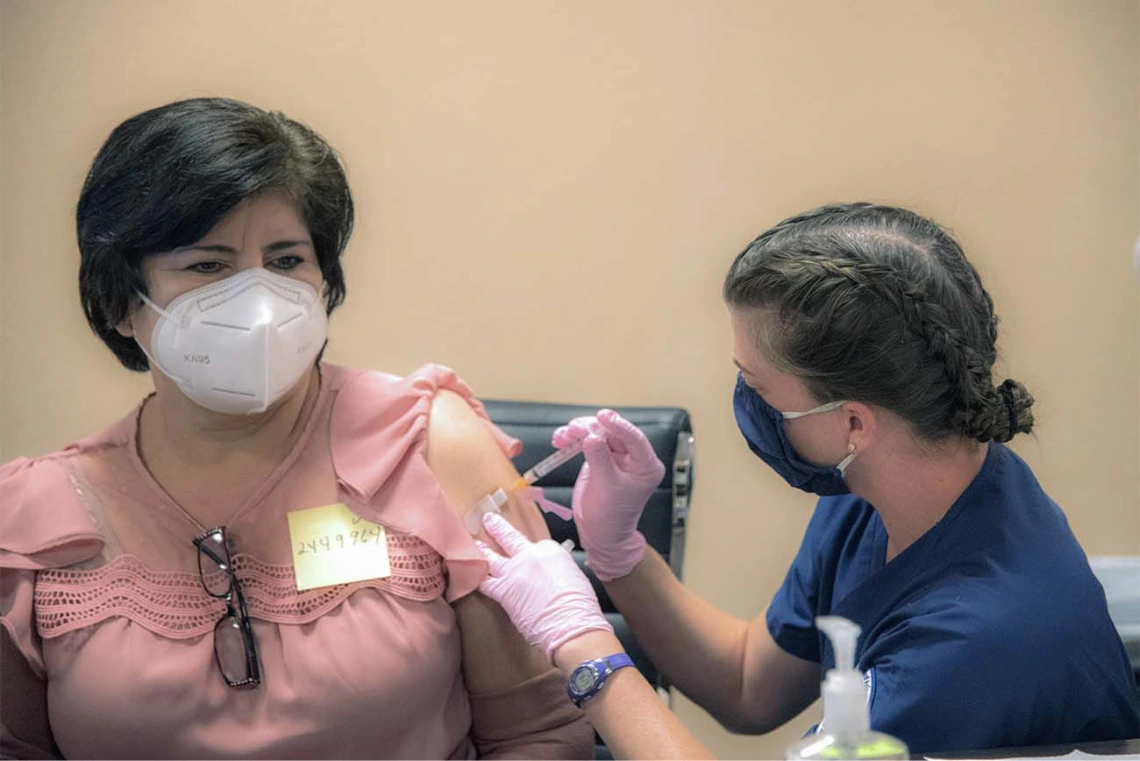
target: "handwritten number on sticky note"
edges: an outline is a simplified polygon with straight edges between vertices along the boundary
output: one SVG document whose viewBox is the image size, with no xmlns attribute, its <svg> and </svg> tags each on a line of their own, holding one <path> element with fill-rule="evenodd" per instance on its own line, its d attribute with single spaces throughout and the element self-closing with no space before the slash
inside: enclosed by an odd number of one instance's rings
<svg viewBox="0 0 1140 761">
<path fill-rule="evenodd" d="M 343 533 L 338 533 L 333 536 L 325 535 L 296 543 L 296 555 L 327 553 L 372 543 L 380 544 L 381 530 L 376 527 L 368 527 L 360 530 L 353 530 L 347 539 Z"/>
<path fill-rule="evenodd" d="M 354 514 L 345 504 L 339 503 L 287 513 L 297 589 L 301 591 L 331 585 L 363 580 L 385 578 L 391 575 L 384 527 Z"/>
</svg>

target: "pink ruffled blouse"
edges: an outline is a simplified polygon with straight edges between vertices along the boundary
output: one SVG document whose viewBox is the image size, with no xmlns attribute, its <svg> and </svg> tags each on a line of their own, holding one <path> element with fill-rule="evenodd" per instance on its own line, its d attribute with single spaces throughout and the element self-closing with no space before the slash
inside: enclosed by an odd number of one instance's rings
<svg viewBox="0 0 1140 761">
<path fill-rule="evenodd" d="M 107 431 L 42 458 L 17 460 L 0 467 L 0 620 L 33 672 L 46 686 L 51 735 L 64 757 L 470 758 L 512 747 L 511 737 L 519 738 L 515 756 L 589 756 L 592 735 L 564 695 L 561 679 L 553 671 L 505 695 L 470 696 L 461 675 L 460 635 L 451 603 L 476 589 L 486 570 L 485 562 L 445 498 L 424 457 L 430 402 L 439 389 L 455 390 L 484 418 L 483 408 L 451 370 L 430 365 L 405 378 L 322 365 L 320 394 L 294 450 L 236 511 L 226 526 L 261 658 L 263 683 L 253 690 L 234 690 L 224 683 L 214 659 L 213 630 L 226 605 L 203 592 L 192 538 L 204 530 L 168 496 L 143 465 L 137 447 L 138 410 Z M 286 513 L 339 502 L 386 529 L 391 577 L 298 592 L 294 579 Z M 0 750 L 13 755 L 37 750 L 0 726 Z M 520 445 L 488 422 L 504 452 L 513 457 Z"/>
</svg>

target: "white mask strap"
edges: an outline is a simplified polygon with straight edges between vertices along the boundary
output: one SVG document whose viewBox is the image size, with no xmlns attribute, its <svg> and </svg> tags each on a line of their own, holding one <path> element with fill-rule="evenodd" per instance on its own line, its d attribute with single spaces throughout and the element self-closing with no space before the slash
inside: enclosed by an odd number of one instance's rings
<svg viewBox="0 0 1140 761">
<path fill-rule="evenodd" d="M 847 403 L 845 399 L 824 404 L 810 410 L 802 412 L 781 412 L 782 416 L 788 420 L 800 418 L 811 415 L 821 413 L 828 412 L 838 408 L 842 405 Z"/>
<path fill-rule="evenodd" d="M 143 352 L 152 367 L 157 367 L 163 374 L 172 379 L 178 380 L 159 363 L 136 334 L 134 337 L 136 343 Z M 156 304 L 140 291 L 136 291 L 137 295 L 155 312 L 173 322 L 177 323 L 177 320 L 170 314 Z M 152 341 L 153 339 L 153 330 L 152 332 Z"/>
<path fill-rule="evenodd" d="M 781 413 L 785 419 L 795 419 L 804 417 L 809 415 L 827 412 L 837 409 L 846 403 L 845 399 L 824 404 L 805 412 L 785 412 Z M 848 467 L 855 458 L 856 454 L 852 443 L 850 453 L 835 466 L 841 476 L 845 476 L 845 472 Z"/>
<path fill-rule="evenodd" d="M 161 316 L 165 317 L 173 322 L 177 322 L 177 320 L 168 312 L 156 304 L 144 294 L 140 291 L 136 291 L 136 293 L 149 307 Z"/>
</svg>

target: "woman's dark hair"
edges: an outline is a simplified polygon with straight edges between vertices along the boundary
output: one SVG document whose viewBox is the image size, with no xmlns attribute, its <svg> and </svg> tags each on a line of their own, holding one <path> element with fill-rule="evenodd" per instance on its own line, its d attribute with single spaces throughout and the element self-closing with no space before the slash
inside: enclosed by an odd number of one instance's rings
<svg viewBox="0 0 1140 761">
<path fill-rule="evenodd" d="M 991 373 L 996 356 L 997 321 L 992 300 L 956 240 L 935 223 L 905 209 L 864 203 L 827 205 L 785 220 L 759 236 L 735 259 L 724 281 L 724 300 L 734 309 L 767 311 L 773 316 L 756 336 L 758 346 L 776 367 L 800 377 L 819 401 L 854 400 L 878 405 L 905 419 L 919 436 L 935 442 L 956 434 L 980 441 L 1006 441 L 1033 428 L 1032 395 L 1017 381 L 1007 380 L 995 387 Z"/>
<path fill-rule="evenodd" d="M 134 340 L 123 336 L 114 329 L 137 305 L 136 291 L 148 293 L 140 270 L 143 257 L 197 242 L 240 202 L 271 190 L 284 191 L 297 206 L 309 230 L 325 284 L 326 309 L 329 313 L 345 299 L 345 283 L 340 257 L 351 235 L 355 210 L 343 167 L 331 146 L 311 129 L 279 112 L 268 112 L 237 100 L 206 98 L 175 102 L 134 116 L 114 129 L 94 160 L 81 192 L 77 209 L 77 234 L 81 259 L 79 275 L 80 298 L 90 326 L 128 369 L 144 372 L 149 367 L 146 357 Z"/>
</svg>

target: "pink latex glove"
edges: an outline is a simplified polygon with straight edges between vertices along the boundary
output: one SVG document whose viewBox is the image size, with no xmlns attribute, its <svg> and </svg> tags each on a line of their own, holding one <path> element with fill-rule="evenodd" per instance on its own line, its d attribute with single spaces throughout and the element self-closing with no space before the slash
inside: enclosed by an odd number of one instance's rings
<svg viewBox="0 0 1140 761">
<path fill-rule="evenodd" d="M 567 550 L 552 540 L 530 541 L 501 516 L 489 512 L 483 519 L 484 527 L 503 549 L 507 557 L 500 555 L 481 542 L 477 544 L 489 563 L 489 574 L 480 585 L 480 590 L 503 608 L 515 626 L 530 644 L 542 649 L 553 663 L 554 653 L 561 645 L 589 631 L 613 629 L 602 613 L 590 583 Z"/>
<path fill-rule="evenodd" d="M 644 557 L 646 541 L 637 526 L 647 501 L 664 476 L 664 467 L 647 438 L 638 428 L 612 410 L 603 409 L 594 417 L 577 418 L 554 432 L 552 442 L 557 449 L 582 438 L 586 463 L 582 466 L 572 494 L 572 510 L 581 543 L 587 554 L 587 564 L 601 581 L 611 581 L 628 575 Z"/>
</svg>

